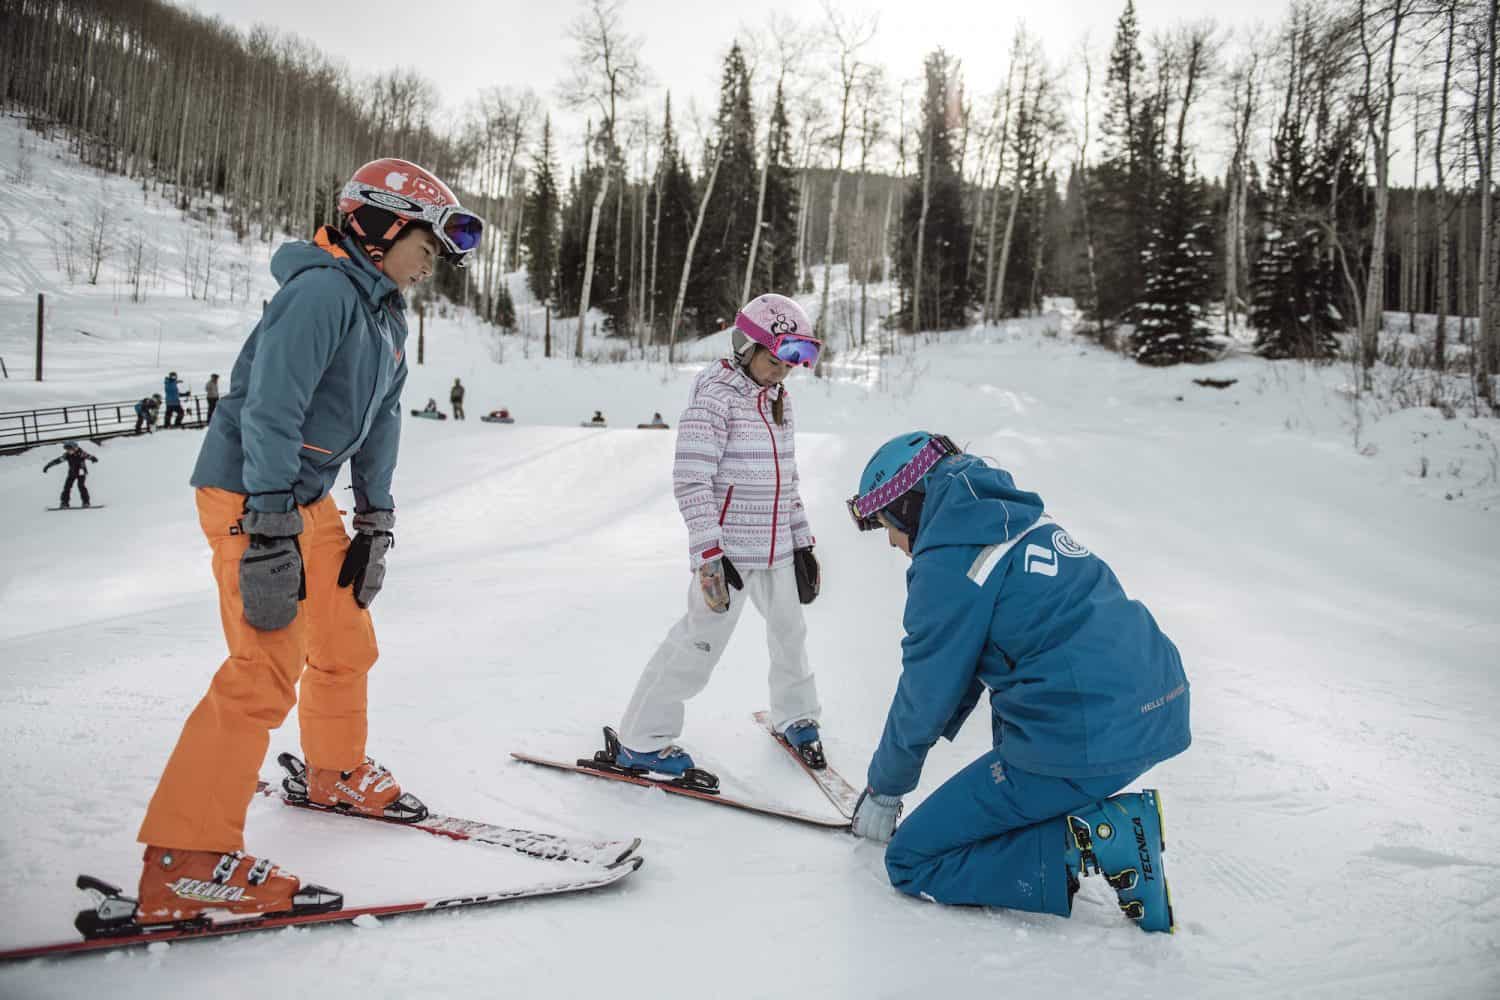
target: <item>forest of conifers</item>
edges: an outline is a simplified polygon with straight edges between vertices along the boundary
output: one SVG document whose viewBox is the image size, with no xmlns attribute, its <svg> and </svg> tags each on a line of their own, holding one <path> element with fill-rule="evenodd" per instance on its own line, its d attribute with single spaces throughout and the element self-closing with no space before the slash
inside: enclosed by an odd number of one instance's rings
<svg viewBox="0 0 1500 1000">
<path fill-rule="evenodd" d="M 0 0 L 0 95 L 40 133 L 68 138 L 83 161 L 171 195 L 184 211 L 211 206 L 242 240 L 305 234 L 333 217 L 336 191 L 359 163 L 385 155 L 412 159 L 447 179 L 491 227 L 476 266 L 446 275 L 442 291 L 504 327 L 515 321 L 503 274 L 526 266 L 531 290 L 563 316 L 599 308 L 609 332 L 647 344 L 718 330 L 751 291 L 778 289 L 822 296 L 819 325 L 837 347 L 897 331 L 942 329 L 1036 311 L 1047 296 L 1072 296 L 1097 332 L 1149 365 L 1206 359 L 1225 330 L 1247 323 L 1266 357 L 1331 358 L 1344 349 L 1367 366 L 1376 363 L 1387 312 L 1426 313 L 1421 362 L 1438 370 L 1476 365 L 1483 396 L 1497 367 L 1493 179 L 1497 0 L 1294 0 L 1279 23 L 1252 37 L 1200 20 L 1146 33 L 1125 0 L 1099 54 L 1019 34 L 999 60 L 1004 85 L 983 94 L 965 85 L 966 68 L 943 50 L 913 54 L 908 67 L 879 66 L 866 56 L 878 24 L 827 6 L 804 23 L 772 17 L 776 47 L 726 37 L 720 88 L 700 121 L 682 112 L 690 95 L 651 94 L 625 0 L 582 0 L 569 36 L 579 55 L 571 77 L 555 85 L 491 88 L 448 110 L 418 70 L 379 66 L 357 73 L 299 38 L 262 27 L 246 33 L 159 0 Z M 860 303 L 834 329 L 827 300 L 832 264 L 846 264 Z M 881 312 L 865 303 L 867 286 L 893 280 L 898 304 Z M 587 122 L 582 140 L 559 141 L 559 112 Z"/>
</svg>

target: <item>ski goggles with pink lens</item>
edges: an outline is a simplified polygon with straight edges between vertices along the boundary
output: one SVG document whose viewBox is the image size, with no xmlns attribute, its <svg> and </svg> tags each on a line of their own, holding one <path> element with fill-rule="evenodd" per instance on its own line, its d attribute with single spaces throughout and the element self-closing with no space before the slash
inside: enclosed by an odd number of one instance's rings
<svg viewBox="0 0 1500 1000">
<path fill-rule="evenodd" d="M 428 225 L 448 253 L 457 262 L 462 263 L 466 255 L 477 249 L 483 235 L 484 223 L 482 218 L 456 205 L 437 206 L 414 201 L 396 193 L 352 181 L 343 188 L 342 197 L 391 212 L 407 222 L 418 221 Z"/>
<path fill-rule="evenodd" d="M 853 521 L 861 531 L 876 530 L 884 526 L 880 516 L 882 511 L 921 482 L 937 463 L 950 455 L 958 454 L 962 451 L 945 435 L 935 435 L 904 465 L 892 476 L 862 495 L 849 499 L 847 505 Z"/>
</svg>

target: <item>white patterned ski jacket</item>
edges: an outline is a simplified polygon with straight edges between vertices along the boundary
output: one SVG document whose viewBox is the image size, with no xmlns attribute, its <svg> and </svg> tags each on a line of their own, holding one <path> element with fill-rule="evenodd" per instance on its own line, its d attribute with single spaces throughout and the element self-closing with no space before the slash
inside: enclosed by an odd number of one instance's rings
<svg viewBox="0 0 1500 1000">
<path fill-rule="evenodd" d="M 673 476 L 675 496 L 689 532 L 690 565 L 693 570 L 710 560 L 726 554 L 737 569 L 766 569 L 790 563 L 794 550 L 814 543 L 800 494 L 794 447 L 794 417 L 785 387 L 761 387 L 731 361 L 720 360 L 705 369 L 696 379 L 688 404 L 679 420 Z M 777 425 L 771 411 L 778 394 L 783 396 L 783 424 Z"/>
</svg>

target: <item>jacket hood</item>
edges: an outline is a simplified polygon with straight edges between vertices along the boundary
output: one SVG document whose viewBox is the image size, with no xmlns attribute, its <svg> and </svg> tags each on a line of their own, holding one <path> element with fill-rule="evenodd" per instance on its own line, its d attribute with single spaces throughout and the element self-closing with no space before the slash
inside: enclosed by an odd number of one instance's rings
<svg viewBox="0 0 1500 1000">
<path fill-rule="evenodd" d="M 399 304 L 405 307 L 396 285 L 368 259 L 362 250 L 349 241 L 345 240 L 329 227 L 323 227 L 315 241 L 297 240 L 285 242 L 273 255 L 270 267 L 273 276 L 282 287 L 304 271 L 319 267 L 336 268 L 348 275 L 372 305 L 379 306 L 390 295 L 397 295 Z"/>
<path fill-rule="evenodd" d="M 1010 474 L 972 455 L 961 454 L 942 460 L 926 477 L 927 490 L 913 555 L 941 546 L 970 545 L 984 546 L 1006 542 L 1030 529 L 1045 511 L 1044 502 L 1038 494 L 1017 488 Z"/>
</svg>

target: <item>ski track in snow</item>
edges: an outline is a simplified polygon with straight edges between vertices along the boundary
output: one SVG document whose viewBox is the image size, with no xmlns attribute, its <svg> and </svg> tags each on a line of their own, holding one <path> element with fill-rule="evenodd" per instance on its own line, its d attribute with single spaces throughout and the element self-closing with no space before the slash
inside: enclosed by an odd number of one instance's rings
<svg viewBox="0 0 1500 1000">
<path fill-rule="evenodd" d="M 929 905 L 890 888 L 879 849 L 837 832 L 800 827 L 642 789 L 511 763 L 509 750 L 585 757 L 622 710 L 644 662 L 681 610 L 686 540 L 670 487 L 673 434 L 575 427 L 595 407 L 623 426 L 660 411 L 675 425 L 696 364 L 600 366 L 522 356 L 514 338 L 496 365 L 493 339 L 468 318 L 428 318 L 426 366 L 412 369 L 404 410 L 464 378 L 472 414 L 507 404 L 518 425 L 407 421 L 395 491 L 400 507 L 387 585 L 374 609 L 383 657 L 371 676 L 371 753 L 438 811 L 572 835 L 643 838 L 644 868 L 619 886 L 576 897 L 0 968 L 0 997 L 321 996 L 808 996 L 1465 997 L 1500 995 L 1500 878 L 1486 848 L 1500 815 L 1500 741 L 1496 729 L 1500 531 L 1493 502 L 1448 503 L 1400 468 L 1416 451 L 1370 458 L 1353 451 L 1329 371 L 1235 359 L 1191 371 L 1141 369 L 1071 339 L 1037 332 L 1054 318 L 912 342 L 878 374 L 861 356 L 841 355 L 825 383 L 793 375 L 802 486 L 826 580 L 808 614 L 830 760 L 859 784 L 898 676 L 905 559 L 849 524 L 842 505 L 876 444 L 915 425 L 943 431 L 1008 467 L 1081 543 L 1101 554 L 1180 646 L 1193 686 L 1194 746 L 1142 779 L 1163 791 L 1176 936 L 1145 936 L 1126 924 L 1100 880 L 1086 879 L 1072 919 Z M 51 515 L 61 475 L 37 476 L 51 449 L 0 459 L 0 509 L 8 529 L 0 570 L 0 734 L 10 806 L 0 838 L 0 947 L 70 937 L 80 870 L 133 889 L 141 852 L 133 834 L 175 737 L 224 653 L 207 553 L 186 481 L 201 435 L 185 432 L 101 443 L 89 482 L 106 511 Z M 256 310 L 204 309 L 161 291 L 141 307 L 61 284 L 57 314 L 104 336 L 50 340 L 48 383 L 0 382 L 0 408 L 144 395 L 173 367 L 195 385 L 228 368 Z M 249 848 L 359 899 L 490 888 L 489 881 L 554 875 L 551 864 L 261 802 L 251 810 Z M 832 814 L 821 793 L 748 716 L 765 702 L 762 624 L 748 614 L 707 691 L 690 705 L 685 743 L 730 783 L 789 808 Z M 982 718 L 934 749 L 908 810 L 988 745 Z M 14 372 L 30 337 L 25 298 L 0 297 L 0 348 Z M 295 712 L 274 735 L 262 776 L 276 780 L 275 751 L 298 748 Z M 1200 375 L 1241 379 L 1224 393 L 1191 386 Z M 19 223 L 1 263 L 35 237 Z M 1433 425 L 1460 443 L 1462 426 Z"/>
</svg>

